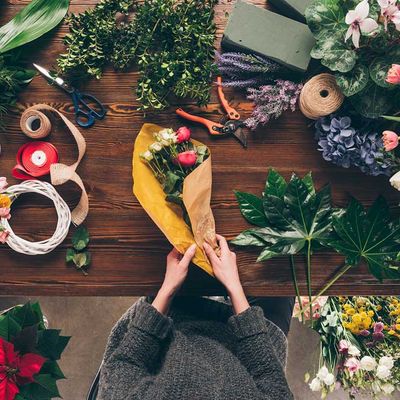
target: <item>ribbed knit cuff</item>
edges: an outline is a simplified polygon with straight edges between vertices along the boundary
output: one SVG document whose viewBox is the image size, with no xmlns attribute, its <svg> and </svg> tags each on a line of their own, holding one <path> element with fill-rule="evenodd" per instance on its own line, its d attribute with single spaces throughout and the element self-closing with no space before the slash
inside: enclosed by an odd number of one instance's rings
<svg viewBox="0 0 400 400">
<path fill-rule="evenodd" d="M 264 316 L 263 310 L 257 306 L 253 306 L 241 313 L 230 317 L 228 323 L 232 329 L 235 335 L 239 339 L 241 339 L 256 335 L 267 331 L 268 327 Z"/>
<path fill-rule="evenodd" d="M 138 305 L 135 316 L 131 322 L 131 326 L 133 326 L 159 339 L 165 339 L 169 334 L 171 330 L 172 326 L 172 320 L 158 312 L 153 306 L 143 299 Z"/>
</svg>

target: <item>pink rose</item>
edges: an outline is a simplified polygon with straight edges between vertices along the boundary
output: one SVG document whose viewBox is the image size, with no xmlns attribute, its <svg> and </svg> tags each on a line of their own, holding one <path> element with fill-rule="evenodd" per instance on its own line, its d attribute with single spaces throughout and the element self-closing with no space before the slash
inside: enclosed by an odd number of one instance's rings
<svg viewBox="0 0 400 400">
<path fill-rule="evenodd" d="M 391 131 L 387 130 L 382 133 L 383 141 L 384 146 L 386 151 L 391 151 L 395 149 L 398 146 L 399 142 L 399 137 L 396 132 Z"/>
<path fill-rule="evenodd" d="M 392 64 L 392 66 L 389 70 L 387 74 L 386 81 L 387 82 L 391 84 L 399 84 L 400 82 L 400 65 L 398 64 Z"/>
<path fill-rule="evenodd" d="M 347 353 L 349 349 L 350 344 L 345 340 L 341 340 L 339 343 L 339 352 L 342 354 L 347 354 Z"/>
<path fill-rule="evenodd" d="M 348 372 L 354 373 L 358 371 L 360 367 L 360 361 L 354 357 L 351 357 L 345 361 L 344 366 L 350 371 Z"/>
<path fill-rule="evenodd" d="M 8 185 L 7 178 L 5 177 L 0 177 L 0 191 L 3 191 Z"/>
<path fill-rule="evenodd" d="M 176 133 L 178 139 L 178 143 L 189 141 L 190 137 L 191 137 L 191 133 L 190 129 L 184 126 L 183 126 L 179 128 Z"/>
<path fill-rule="evenodd" d="M 0 243 L 4 244 L 6 241 L 8 237 L 9 233 L 8 231 L 1 231 L 0 234 Z"/>
<path fill-rule="evenodd" d="M 177 163 L 184 167 L 188 168 L 191 167 L 196 164 L 197 158 L 195 151 L 191 150 L 190 151 L 186 151 L 178 154 L 177 158 L 176 159 Z"/>
<path fill-rule="evenodd" d="M 10 219 L 11 215 L 10 212 L 10 208 L 0 208 L 0 218 L 3 218 Z"/>
</svg>

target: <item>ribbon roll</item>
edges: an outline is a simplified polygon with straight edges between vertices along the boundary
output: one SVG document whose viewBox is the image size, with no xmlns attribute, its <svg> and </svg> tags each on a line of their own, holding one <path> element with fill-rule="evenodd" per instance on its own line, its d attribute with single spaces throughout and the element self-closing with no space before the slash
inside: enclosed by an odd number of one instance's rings
<svg viewBox="0 0 400 400">
<path fill-rule="evenodd" d="M 47 137 L 51 132 L 52 127 L 51 123 L 49 119 L 45 114 L 41 112 L 30 108 L 25 111 L 22 115 L 20 121 L 20 127 L 23 133 L 27 136 L 33 139 L 41 139 Z"/>
<path fill-rule="evenodd" d="M 89 211 L 89 202 L 86 190 L 82 180 L 76 172 L 76 170 L 84 155 L 86 150 L 86 143 L 84 138 L 80 132 L 70 120 L 57 110 L 50 106 L 43 104 L 38 104 L 31 107 L 23 113 L 29 117 L 38 117 L 45 128 L 46 118 L 50 125 L 50 131 L 51 129 L 51 123 L 47 116 L 42 111 L 49 111 L 58 115 L 69 130 L 73 136 L 77 144 L 78 150 L 78 158 L 76 162 L 71 165 L 67 165 L 57 162 L 50 164 L 50 173 L 51 183 L 55 186 L 64 184 L 70 180 L 76 183 L 80 188 L 82 192 L 80 200 L 78 204 L 72 212 L 72 221 L 74 225 L 80 225 L 85 219 Z M 25 125 L 21 121 L 21 130 L 28 136 L 30 135 Z M 35 156 L 35 161 L 38 162 L 43 161 L 41 154 Z"/>
<path fill-rule="evenodd" d="M 51 165 L 58 162 L 59 158 L 57 149 L 51 144 L 46 142 L 39 141 L 37 142 L 30 142 L 20 147 L 17 153 L 17 165 L 12 169 L 12 174 L 16 179 L 27 180 L 47 175 L 50 173 Z"/>
</svg>

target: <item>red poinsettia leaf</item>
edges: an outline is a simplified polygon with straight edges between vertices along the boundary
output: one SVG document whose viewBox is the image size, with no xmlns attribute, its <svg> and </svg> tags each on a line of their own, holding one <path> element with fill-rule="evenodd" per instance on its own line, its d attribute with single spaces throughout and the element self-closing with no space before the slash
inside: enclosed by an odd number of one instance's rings
<svg viewBox="0 0 400 400">
<path fill-rule="evenodd" d="M 6 365 L 10 367 L 16 367 L 17 363 L 18 355 L 14 350 L 14 345 L 11 343 L 6 341 L 2 338 L 0 338 L 0 365 Z"/>
<path fill-rule="evenodd" d="M 19 362 L 18 371 L 16 377 L 17 383 L 22 385 L 23 384 L 34 382 L 34 375 L 38 374 L 46 360 L 45 358 L 37 354 L 32 353 L 28 353 L 20 357 Z"/>
<path fill-rule="evenodd" d="M 5 400 L 14 400 L 16 396 L 19 392 L 19 389 L 15 382 L 14 382 L 10 379 L 4 378 L 6 379 L 0 380 L 0 399 Z"/>
</svg>

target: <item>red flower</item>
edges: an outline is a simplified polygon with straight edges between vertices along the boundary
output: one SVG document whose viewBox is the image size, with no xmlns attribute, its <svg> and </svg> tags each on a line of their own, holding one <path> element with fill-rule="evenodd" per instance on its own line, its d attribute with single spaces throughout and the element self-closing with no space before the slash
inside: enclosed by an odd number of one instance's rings
<svg viewBox="0 0 400 400">
<path fill-rule="evenodd" d="M 0 400 L 14 400 L 19 391 L 19 386 L 34 382 L 34 377 L 41 369 L 46 359 L 39 355 L 32 353 L 28 353 L 21 356 L 19 353 L 14 350 L 14 345 L 11 343 L 6 341 L 2 338 L 0 338 Z"/>
<path fill-rule="evenodd" d="M 192 150 L 188 151 L 186 151 L 178 154 L 176 160 L 181 166 L 189 168 L 196 164 L 197 158 L 196 152 Z"/>
<path fill-rule="evenodd" d="M 178 143 L 183 143 L 181 142 L 189 141 L 191 134 L 191 133 L 190 129 L 184 126 L 183 126 L 179 128 L 176 133 L 178 139 Z"/>
</svg>

